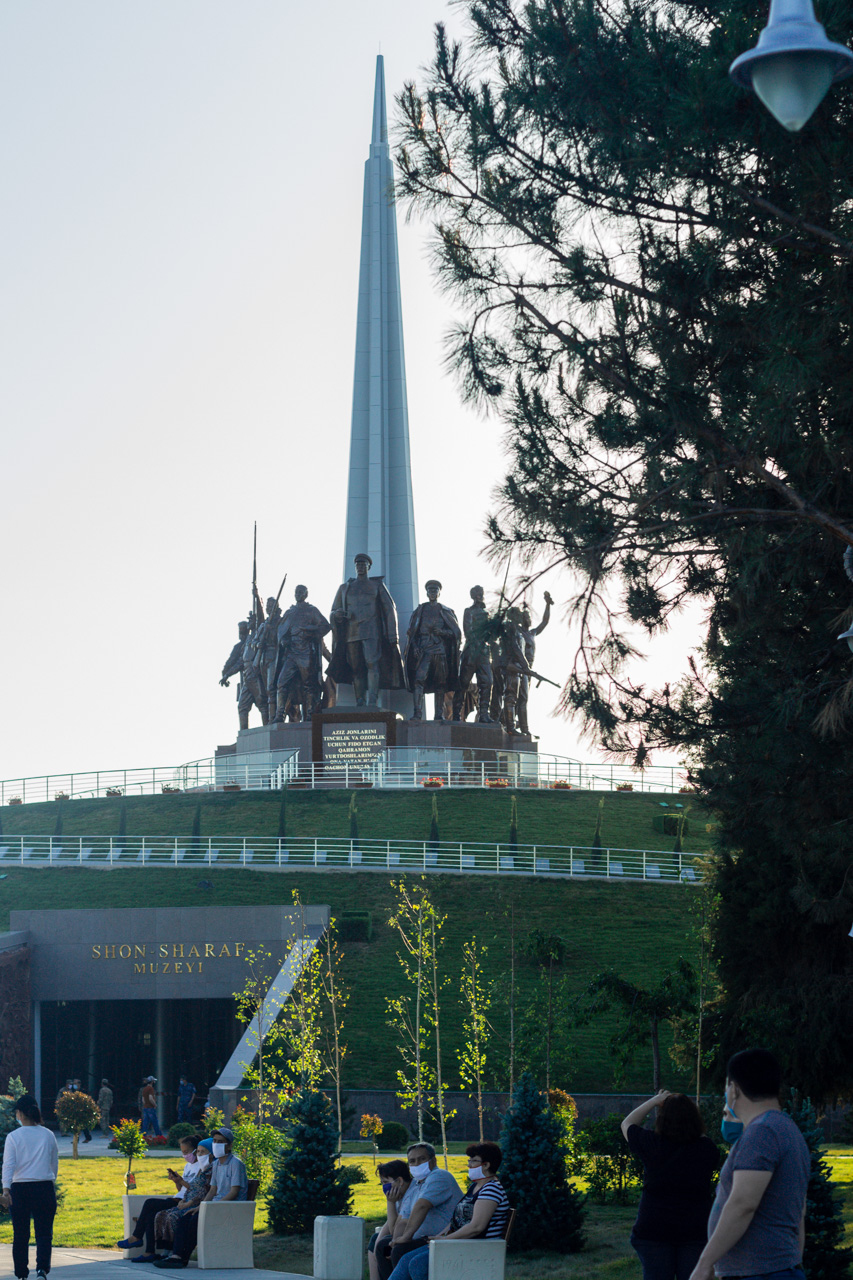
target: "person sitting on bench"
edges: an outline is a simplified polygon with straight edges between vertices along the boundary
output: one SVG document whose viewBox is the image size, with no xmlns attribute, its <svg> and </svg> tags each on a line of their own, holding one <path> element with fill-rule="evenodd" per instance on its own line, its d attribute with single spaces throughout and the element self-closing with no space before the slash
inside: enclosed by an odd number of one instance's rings
<svg viewBox="0 0 853 1280">
<path fill-rule="evenodd" d="M 498 1144 L 486 1142 L 467 1146 L 469 1189 L 456 1206 L 448 1229 L 428 1239 L 456 1240 L 502 1239 L 505 1235 L 509 1218 L 510 1208 L 506 1192 L 495 1175 L 503 1157 Z M 427 1239 L 421 1248 L 402 1256 L 391 1274 L 391 1280 L 428 1280 L 429 1268 L 429 1248 Z"/>
<path fill-rule="evenodd" d="M 398 1204 L 412 1184 L 412 1178 L 407 1161 L 396 1159 L 377 1166 L 376 1173 L 381 1180 L 382 1188 L 388 1202 L 392 1206 L 395 1219 Z M 390 1207 L 386 1219 L 373 1233 L 367 1247 L 369 1280 L 380 1280 L 375 1255 L 376 1246 L 381 1242 L 389 1246 L 393 1228 L 392 1211 Z"/>
<path fill-rule="evenodd" d="M 239 1158 L 232 1154 L 233 1133 L 230 1128 L 222 1126 L 211 1134 L 214 1159 L 210 1189 L 202 1202 L 247 1201 L 248 1181 L 245 1166 Z M 171 1254 L 154 1262 L 154 1266 L 163 1269 L 186 1267 L 197 1244 L 200 1204 L 182 1216 L 176 1225 Z"/>
<path fill-rule="evenodd" d="M 402 1257 L 412 1251 L 422 1249 L 430 1237 L 446 1229 L 462 1193 L 456 1180 L 448 1171 L 438 1169 L 434 1146 L 420 1141 L 409 1147 L 407 1154 L 412 1184 L 397 1206 L 388 1198 L 388 1221 L 392 1228 L 392 1237 L 380 1240 L 373 1251 L 380 1280 L 388 1280 Z"/>
<path fill-rule="evenodd" d="M 181 1204 L 185 1197 L 187 1188 L 198 1173 L 197 1160 L 198 1137 L 191 1135 L 180 1139 L 180 1149 L 185 1161 L 182 1175 L 171 1169 L 166 1170 L 167 1175 L 175 1184 L 175 1195 L 168 1197 L 150 1197 L 144 1202 L 133 1232 L 126 1239 L 118 1241 L 118 1247 L 124 1249 L 134 1249 L 145 1243 L 145 1252 L 132 1259 L 133 1262 L 153 1262 L 156 1258 L 154 1228 L 155 1217 L 162 1210 L 175 1208 Z"/>
</svg>

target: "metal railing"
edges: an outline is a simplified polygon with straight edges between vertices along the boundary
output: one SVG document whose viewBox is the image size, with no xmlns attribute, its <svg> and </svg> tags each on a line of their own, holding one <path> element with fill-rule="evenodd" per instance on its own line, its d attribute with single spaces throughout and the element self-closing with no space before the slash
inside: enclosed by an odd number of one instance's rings
<svg viewBox="0 0 853 1280">
<path fill-rule="evenodd" d="M 511 751 L 393 748 L 380 753 L 369 765 L 346 765 L 335 768 L 312 762 L 300 763 L 295 748 L 275 764 L 268 752 L 212 757 L 173 766 L 105 770 L 0 780 L 0 804 L 22 804 L 68 799 L 247 790 L 273 790 L 288 786 L 312 789 L 371 787 L 382 789 L 410 789 L 433 785 L 437 788 L 508 788 L 611 790 L 669 793 L 683 789 L 687 779 L 682 767 L 655 766 L 639 772 L 622 765 L 586 763 L 560 756 Z"/>
<path fill-rule="evenodd" d="M 132 866 L 206 866 L 293 869 L 302 868 L 442 872 L 537 875 L 696 883 L 702 878 L 699 855 L 651 850 L 475 842 L 298 838 L 247 837 L 243 838 L 36 836 L 0 837 L 0 864 L 33 867 L 78 865 L 93 868 Z"/>
</svg>

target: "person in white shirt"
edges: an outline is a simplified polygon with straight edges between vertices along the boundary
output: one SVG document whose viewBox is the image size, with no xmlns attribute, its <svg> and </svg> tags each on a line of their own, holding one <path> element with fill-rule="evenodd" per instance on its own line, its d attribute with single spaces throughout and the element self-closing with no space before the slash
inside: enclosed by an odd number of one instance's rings
<svg viewBox="0 0 853 1280">
<path fill-rule="evenodd" d="M 51 1260 L 53 1223 L 56 1211 L 55 1185 L 58 1168 L 58 1149 L 55 1136 L 43 1126 L 39 1107 L 33 1095 L 26 1094 L 17 1099 L 15 1116 L 20 1128 L 7 1135 L 3 1151 L 1 1204 L 10 1211 L 13 1227 L 13 1265 L 17 1280 L 26 1280 L 29 1274 L 29 1249 L 31 1220 L 34 1226 L 38 1280 L 45 1280 L 50 1270 Z"/>
</svg>

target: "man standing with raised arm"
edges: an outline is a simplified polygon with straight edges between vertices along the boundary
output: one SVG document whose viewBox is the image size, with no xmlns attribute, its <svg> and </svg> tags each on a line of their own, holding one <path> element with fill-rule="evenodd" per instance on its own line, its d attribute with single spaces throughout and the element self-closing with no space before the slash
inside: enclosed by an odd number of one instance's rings
<svg viewBox="0 0 853 1280">
<path fill-rule="evenodd" d="M 791 1118 L 782 1112 L 779 1100 L 782 1073 L 774 1056 L 765 1049 L 750 1049 L 734 1055 L 727 1067 L 726 1106 L 744 1128 L 732 1147 L 721 1172 L 715 1202 L 710 1215 L 708 1241 L 690 1280 L 710 1280 L 714 1276 L 752 1280 L 772 1276 L 774 1280 L 805 1280 L 801 1265 L 805 1239 L 805 1206 L 811 1159 L 805 1140 Z"/>
</svg>

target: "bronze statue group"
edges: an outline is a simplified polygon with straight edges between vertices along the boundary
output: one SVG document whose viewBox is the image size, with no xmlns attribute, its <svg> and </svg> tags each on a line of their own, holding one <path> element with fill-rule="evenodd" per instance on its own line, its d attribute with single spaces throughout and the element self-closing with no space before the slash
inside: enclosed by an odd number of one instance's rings
<svg viewBox="0 0 853 1280">
<path fill-rule="evenodd" d="M 543 618 L 535 628 L 526 604 L 518 607 L 505 603 L 490 617 L 481 585 L 470 588 L 471 604 L 464 610 L 461 629 L 454 611 L 440 602 L 441 583 L 433 578 L 425 584 L 427 599 L 413 611 L 401 655 L 399 643 L 396 606 L 382 578 L 369 575 L 372 559 L 364 552 L 355 557 L 356 574 L 338 588 L 328 620 L 309 600 L 306 586 L 296 586 L 294 603 L 282 613 L 278 598 L 269 597 L 265 608 L 253 581 L 253 608 L 246 621 L 239 622 L 239 637 L 223 668 L 220 684 L 228 686 L 230 676 L 239 676 L 238 709 L 240 729 L 249 729 L 249 711 L 256 706 L 263 724 L 310 721 L 314 711 L 334 708 L 338 683 L 352 684 L 357 706 L 377 707 L 381 690 L 408 689 L 413 696 L 413 722 L 424 720 L 425 694 L 434 694 L 434 720 L 463 721 L 476 711 L 476 724 L 501 725 L 507 733 L 529 736 L 528 705 L 530 682 L 544 679 L 533 670 L 536 637 L 548 626 L 553 600 L 546 591 Z M 324 639 L 331 633 L 331 651 Z"/>
</svg>

